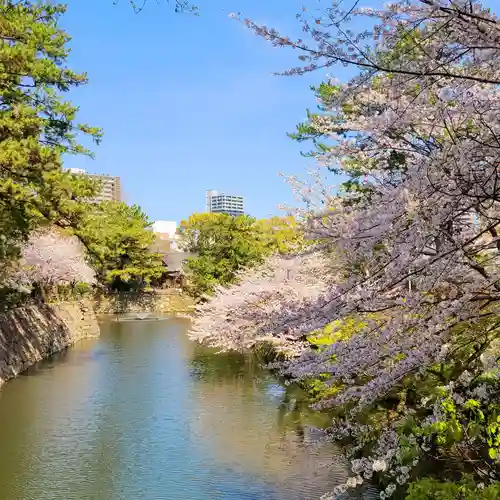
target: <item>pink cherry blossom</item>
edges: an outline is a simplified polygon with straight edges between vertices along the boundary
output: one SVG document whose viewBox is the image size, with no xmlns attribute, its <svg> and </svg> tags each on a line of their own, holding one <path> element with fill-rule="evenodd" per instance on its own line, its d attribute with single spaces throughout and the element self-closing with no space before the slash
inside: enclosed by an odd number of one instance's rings
<svg viewBox="0 0 500 500">
<path fill-rule="evenodd" d="M 82 244 L 76 236 L 67 235 L 55 230 L 45 230 L 34 234 L 23 248 L 20 269 L 16 274 L 16 279 L 26 284 L 37 283 L 47 285 L 56 285 L 80 282 L 91 284 L 95 282 L 95 274 L 92 268 L 87 264 L 85 252 Z"/>
<path fill-rule="evenodd" d="M 459 406 L 468 398 L 494 397 L 487 387 L 472 384 L 491 362 L 485 352 L 500 336 L 500 162 L 500 28 L 497 16 L 478 3 L 446 0 L 404 0 L 379 9 L 341 9 L 345 2 L 336 2 L 321 15 L 311 18 L 308 10 L 298 15 L 314 45 L 294 41 L 275 30 L 244 21 L 255 33 L 277 45 L 298 48 L 306 65 L 285 73 L 298 74 L 341 63 L 360 68 L 360 73 L 346 83 L 328 82 L 336 90 L 321 97 L 322 114 L 310 116 L 310 126 L 332 146 L 316 153 L 317 163 L 345 177 L 364 177 L 365 194 L 335 193 L 320 173 L 311 180 L 289 179 L 303 207 L 296 211 L 314 244 L 312 251 L 291 257 L 274 257 L 261 268 L 246 271 L 234 287 L 218 290 L 216 296 L 200 307 L 191 335 L 198 340 L 226 349 L 245 349 L 266 338 L 287 346 L 295 340 L 292 359 L 280 367 L 283 372 L 301 381 L 328 373 L 330 384 L 342 387 L 335 395 L 317 402 L 317 408 L 349 407 L 346 417 L 333 425 L 333 435 L 363 443 L 367 436 L 374 436 L 373 454 L 353 463 L 353 477 L 371 478 L 375 471 L 383 471 L 391 481 L 381 496 L 387 498 L 410 479 L 412 468 L 419 464 L 419 455 L 409 463 L 403 462 L 397 427 L 413 410 L 407 409 L 404 416 L 376 431 L 368 425 L 359 425 L 356 417 L 395 390 L 409 377 L 421 378 L 437 363 L 452 360 L 458 349 L 455 327 L 467 325 L 471 342 L 484 338 L 473 366 L 474 374 L 460 373 L 442 389 L 444 397 L 421 400 L 430 415 L 421 425 L 430 426 L 444 417 L 442 403 L 447 396 Z M 341 318 L 370 314 L 378 319 L 368 319 L 366 328 L 320 351 L 308 350 L 303 337 Z M 371 19 L 370 29 L 354 32 L 348 23 L 361 16 Z M 412 437 L 423 454 L 430 448 L 430 441 Z M 466 440 L 458 446 L 474 450 L 476 445 Z"/>
</svg>

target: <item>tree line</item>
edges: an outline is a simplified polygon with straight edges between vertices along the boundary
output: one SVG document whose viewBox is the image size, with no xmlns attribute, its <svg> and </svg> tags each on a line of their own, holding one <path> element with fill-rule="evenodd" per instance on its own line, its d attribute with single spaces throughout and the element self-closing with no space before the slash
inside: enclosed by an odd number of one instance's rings
<svg viewBox="0 0 500 500">
<path fill-rule="evenodd" d="M 7 304 L 6 295 L 22 296 L 44 287 L 70 286 L 99 286 L 109 290 L 138 290 L 146 288 L 163 276 L 166 270 L 160 254 L 151 251 L 155 238 L 147 216 L 139 206 L 113 201 L 95 203 L 91 201 L 100 191 L 101 183 L 86 176 L 73 174 L 63 169 L 64 157 L 70 155 L 93 155 L 90 150 L 82 146 L 82 140 L 86 135 L 98 145 L 102 137 L 101 129 L 78 122 L 77 107 L 63 97 L 72 88 L 88 83 L 86 75 L 73 72 L 67 65 L 69 35 L 59 25 L 60 16 L 64 14 L 66 6 L 50 2 L 17 2 L 6 0 L 0 3 L 0 106 L 0 283 L 2 300 Z M 223 215 L 195 215 L 183 223 L 181 230 L 186 249 L 196 254 L 186 265 L 190 278 L 187 290 L 198 299 L 210 292 L 217 286 L 231 283 L 239 269 L 262 260 L 263 256 L 296 238 L 291 220 L 273 219 L 261 222 L 246 216 L 235 218 Z M 177 2 L 176 9 L 188 8 L 187 3 Z"/>
<path fill-rule="evenodd" d="M 101 285 L 109 288 L 142 287 L 162 271 L 161 260 L 149 250 L 154 237 L 147 217 L 139 207 L 117 202 L 93 203 L 89 201 L 100 191 L 100 184 L 85 176 L 71 174 L 63 169 L 64 157 L 70 155 L 92 155 L 91 151 L 81 145 L 85 135 L 98 144 L 102 136 L 102 130 L 77 121 L 77 107 L 64 98 L 64 94 L 74 88 L 87 83 L 87 75 L 73 72 L 67 65 L 69 35 L 58 24 L 67 7 L 50 2 L 16 2 L 7 0 L 0 2 L 0 178 L 0 282 L 4 299 L 9 293 L 27 293 L 33 284 L 44 285 L 68 284 L 78 282 Z"/>
<path fill-rule="evenodd" d="M 245 269 L 254 267 L 264 261 L 269 255 L 297 251 L 306 243 L 295 217 L 275 217 L 260 220 L 247 215 L 235 217 L 221 213 L 201 213 L 192 215 L 181 223 L 179 232 L 184 249 L 194 255 L 186 261 L 187 283 L 186 291 L 197 300 L 204 301 L 214 293 L 217 288 L 227 286 L 237 281 L 240 273 Z"/>
</svg>

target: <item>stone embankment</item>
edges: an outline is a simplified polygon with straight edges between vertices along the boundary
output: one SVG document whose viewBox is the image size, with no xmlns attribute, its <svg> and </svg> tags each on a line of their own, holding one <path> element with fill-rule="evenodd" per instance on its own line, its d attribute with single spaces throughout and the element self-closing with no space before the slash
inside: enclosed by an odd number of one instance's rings
<svg viewBox="0 0 500 500">
<path fill-rule="evenodd" d="M 194 306 L 192 300 L 175 290 L 166 290 L 149 293 L 125 293 L 105 295 L 88 300 L 75 301 L 53 304 L 25 305 L 0 315 L 0 385 L 17 375 L 39 361 L 85 338 L 98 336 L 100 332 L 96 314 L 102 315 L 141 312 L 151 312 L 159 314 L 189 314 Z"/>
<path fill-rule="evenodd" d="M 85 338 L 99 336 L 99 327 L 91 301 L 85 301 L 65 302 L 52 305 L 43 304 L 20 307 L 0 315 L 0 386 L 8 380 L 14 377 L 35 363 Z"/>
<path fill-rule="evenodd" d="M 183 294 L 178 289 L 168 289 L 149 292 L 124 292 L 99 296 L 94 298 L 94 309 L 97 314 L 101 315 L 146 312 L 161 314 L 188 314 L 194 309 L 194 303 L 192 299 Z"/>
</svg>

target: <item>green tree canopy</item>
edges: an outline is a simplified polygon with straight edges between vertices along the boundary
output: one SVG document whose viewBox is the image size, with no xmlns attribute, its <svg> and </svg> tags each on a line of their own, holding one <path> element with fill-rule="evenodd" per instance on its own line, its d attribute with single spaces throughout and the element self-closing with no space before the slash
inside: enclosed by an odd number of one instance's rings
<svg viewBox="0 0 500 500">
<path fill-rule="evenodd" d="M 260 240 L 266 249 L 266 253 L 273 253 L 277 252 L 281 254 L 286 254 L 302 246 L 306 243 L 302 232 L 296 219 L 292 216 L 281 217 L 275 216 L 268 219 L 261 219 L 255 221 L 256 230 L 260 236 Z"/>
<path fill-rule="evenodd" d="M 295 220 L 291 217 L 283 218 L 275 217 L 264 220 L 258 220 L 246 215 L 234 217 L 224 214 L 210 213 L 192 214 L 187 220 L 181 222 L 180 230 L 185 250 L 197 254 L 196 258 L 189 259 L 187 265 L 190 272 L 190 291 L 196 298 L 211 293 L 217 285 L 225 286 L 235 281 L 237 272 L 243 268 L 256 265 L 262 262 L 265 257 L 275 252 L 286 253 L 303 241 Z"/>
<path fill-rule="evenodd" d="M 78 179 L 62 170 L 61 158 L 63 154 L 90 154 L 87 150 L 79 144 L 77 139 L 80 134 L 89 135 L 96 141 L 100 138 L 100 130 L 76 122 L 77 107 L 62 98 L 62 94 L 75 87 L 87 83 L 86 75 L 73 72 L 66 65 L 69 37 L 58 25 L 59 16 L 65 11 L 65 6 L 46 1 L 33 3 L 8 0 L 0 0 L 0 120 L 0 235 L 0 261 L 4 262 L 18 257 L 20 246 L 34 229 L 47 222 L 70 226 L 82 212 L 79 205 L 82 199 L 93 194 L 96 188 L 93 183 L 82 178 Z"/>
<path fill-rule="evenodd" d="M 139 206 L 135 205 L 130 206 L 122 202 L 104 202 L 90 207 L 82 218 L 82 222 L 75 232 L 87 248 L 91 264 L 95 269 L 101 282 L 115 289 L 135 289 L 148 286 L 151 279 L 162 275 L 163 269 L 159 256 L 149 250 L 154 240 L 154 234 L 150 229 L 150 223 L 146 215 Z"/>
</svg>

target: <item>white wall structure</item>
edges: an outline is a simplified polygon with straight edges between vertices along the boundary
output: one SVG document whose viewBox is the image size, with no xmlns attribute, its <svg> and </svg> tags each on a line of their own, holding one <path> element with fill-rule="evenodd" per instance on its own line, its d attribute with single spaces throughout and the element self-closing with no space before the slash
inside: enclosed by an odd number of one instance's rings
<svg viewBox="0 0 500 500">
<path fill-rule="evenodd" d="M 175 234 L 176 236 L 177 226 L 177 222 L 173 221 L 156 221 L 152 224 L 152 228 L 153 232 L 157 233 L 168 234 L 172 238 Z"/>
<path fill-rule="evenodd" d="M 207 212 L 211 212 L 212 210 L 212 198 L 213 198 L 219 195 L 218 191 L 214 190 L 207 190 L 206 193 L 206 210 Z"/>
<path fill-rule="evenodd" d="M 152 225 L 152 231 L 158 235 L 159 240 L 169 241 L 171 250 L 177 251 L 179 246 L 178 244 L 179 236 L 177 233 L 177 222 L 173 221 L 155 221 Z"/>
<path fill-rule="evenodd" d="M 84 174 L 87 172 L 83 169 L 79 168 L 70 168 L 69 167 L 68 172 L 75 174 Z"/>
</svg>

